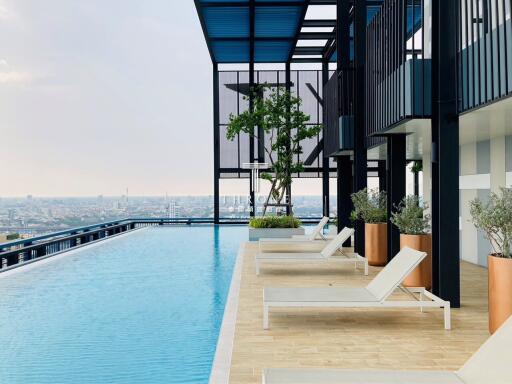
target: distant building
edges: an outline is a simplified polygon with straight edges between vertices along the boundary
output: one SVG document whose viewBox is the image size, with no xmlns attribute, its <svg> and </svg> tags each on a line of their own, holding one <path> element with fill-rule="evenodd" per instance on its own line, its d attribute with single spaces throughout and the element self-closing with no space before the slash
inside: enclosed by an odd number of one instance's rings
<svg viewBox="0 0 512 384">
<path fill-rule="evenodd" d="M 171 218 L 176 218 L 180 217 L 180 207 L 175 200 L 173 200 L 169 203 L 168 208 L 168 217 Z"/>
<path fill-rule="evenodd" d="M 16 216 L 16 210 L 12 208 L 8 210 L 8 219 L 10 223 L 14 221 Z"/>
</svg>

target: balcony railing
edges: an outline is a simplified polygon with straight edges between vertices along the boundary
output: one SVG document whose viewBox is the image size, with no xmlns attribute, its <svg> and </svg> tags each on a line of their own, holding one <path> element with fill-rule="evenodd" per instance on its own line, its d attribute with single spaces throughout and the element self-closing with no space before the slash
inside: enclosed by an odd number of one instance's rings
<svg viewBox="0 0 512 384">
<path fill-rule="evenodd" d="M 366 106 L 367 114 L 366 132 L 367 136 L 377 135 L 382 133 L 403 121 L 416 118 L 429 118 L 431 114 L 431 85 L 430 33 L 426 29 L 424 21 L 429 16 L 424 14 L 428 8 L 429 0 L 385 0 L 381 10 L 368 26 L 367 33 L 367 70 L 366 74 L 367 92 Z"/>
<path fill-rule="evenodd" d="M 511 1 L 477 0 L 459 0 L 460 11 L 459 32 L 459 108 L 461 112 L 477 107 L 512 94 L 512 38 Z"/>
<path fill-rule="evenodd" d="M 213 218 L 132 218 L 108 222 L 66 230 L 26 239 L 17 240 L 0 244 L 0 273 L 15 268 L 65 252 L 111 238 L 123 234 L 147 227 L 158 226 L 204 224 L 213 224 Z M 249 220 L 225 218 L 220 223 L 234 225 L 247 224 Z M 301 218 L 302 223 L 317 223 L 321 218 Z"/>
</svg>

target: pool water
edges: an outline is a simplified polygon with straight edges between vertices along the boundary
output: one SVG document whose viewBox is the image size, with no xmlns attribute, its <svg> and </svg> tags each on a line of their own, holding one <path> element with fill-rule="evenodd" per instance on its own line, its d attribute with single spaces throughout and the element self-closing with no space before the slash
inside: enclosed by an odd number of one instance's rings
<svg viewBox="0 0 512 384">
<path fill-rule="evenodd" d="M 241 242 L 247 239 L 247 227 L 190 226 L 186 227 L 144 229 L 74 253 L 33 268 L 0 278 L 0 383 L 20 383 L 55 384 L 82 383 L 207 383 L 211 368 L 237 252 Z"/>
</svg>

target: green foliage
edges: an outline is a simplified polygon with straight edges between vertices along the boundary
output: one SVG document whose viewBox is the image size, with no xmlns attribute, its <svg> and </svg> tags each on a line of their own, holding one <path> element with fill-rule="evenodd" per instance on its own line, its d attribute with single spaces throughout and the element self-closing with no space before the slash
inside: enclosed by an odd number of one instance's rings
<svg viewBox="0 0 512 384">
<path fill-rule="evenodd" d="M 412 195 L 404 198 L 398 206 L 395 206 L 395 212 L 393 212 L 390 221 L 399 229 L 400 233 L 410 235 L 420 235 L 428 233 L 430 229 L 430 215 L 423 213 L 428 208 L 427 205 L 420 206 L 418 196 Z"/>
<path fill-rule="evenodd" d="M 478 198 L 470 202 L 470 213 L 472 217 L 472 221 L 476 228 L 483 231 L 490 242 L 493 248 L 495 255 L 507 258 L 512 258 L 511 250 L 512 234 L 512 189 L 508 188 L 501 188 L 499 193 L 491 193 L 488 201 L 484 202 Z"/>
<path fill-rule="evenodd" d="M 351 195 L 354 208 L 351 214 L 351 220 L 354 221 L 361 220 L 366 223 L 385 223 L 387 220 L 387 194 L 383 191 L 372 190 L 368 191 L 366 188 Z"/>
<path fill-rule="evenodd" d="M 320 133 L 322 127 L 307 125 L 311 117 L 300 110 L 302 100 L 294 96 L 284 88 L 264 85 L 251 90 L 255 106 L 252 112 L 248 110 L 237 116 L 231 115 L 226 134 L 227 139 L 235 140 L 239 134 L 244 133 L 259 140 L 258 130 L 262 130 L 265 134 L 265 150 L 270 162 L 269 172 L 260 174 L 261 178 L 272 183 L 270 195 L 277 203 L 281 203 L 287 189 L 292 184 L 292 174 L 302 172 L 304 168 L 302 161 L 298 161 L 299 155 L 304 151 L 300 143 L 304 140 L 315 137 Z"/>
<path fill-rule="evenodd" d="M 12 233 L 14 234 L 9 234 L 6 236 L 6 240 L 9 241 L 11 241 L 19 239 L 20 237 L 19 233 Z"/>
<path fill-rule="evenodd" d="M 414 173 L 419 173 L 423 171 L 423 165 L 421 161 L 414 161 L 412 166 L 411 168 L 411 172 Z"/>
<path fill-rule="evenodd" d="M 252 228 L 299 228 L 301 225 L 301 221 L 292 216 L 267 216 L 265 217 L 260 217 L 251 219 L 249 225 Z"/>
</svg>

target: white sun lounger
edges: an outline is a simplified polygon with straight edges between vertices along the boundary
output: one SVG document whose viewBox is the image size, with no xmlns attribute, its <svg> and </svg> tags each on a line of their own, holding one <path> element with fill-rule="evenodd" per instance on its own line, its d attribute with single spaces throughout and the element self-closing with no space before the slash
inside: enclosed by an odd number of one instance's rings
<svg viewBox="0 0 512 384">
<path fill-rule="evenodd" d="M 269 308 L 274 307 L 293 307 L 297 308 L 312 307 L 337 308 L 421 308 L 444 308 L 444 321 L 445 329 L 450 330 L 450 303 L 439 298 L 424 288 L 402 288 L 401 283 L 418 265 L 426 257 L 426 253 L 417 251 L 405 246 L 395 257 L 365 288 L 332 287 L 320 288 L 264 288 L 263 297 L 263 329 L 269 329 Z M 392 301 L 387 299 L 398 288 L 411 295 L 414 300 Z"/>
<path fill-rule="evenodd" d="M 304 253 L 300 252 L 290 253 L 260 253 L 255 256 L 256 275 L 260 275 L 260 267 L 262 263 L 318 263 L 325 262 L 348 263 L 353 263 L 356 269 L 360 263 L 364 266 L 364 271 L 365 275 L 368 275 L 368 264 L 367 259 L 355 253 L 350 253 L 339 256 L 334 256 L 337 250 L 342 248 L 343 243 L 353 235 L 354 231 L 353 229 L 345 228 L 332 240 L 327 244 L 321 252 L 317 253 Z"/>
<path fill-rule="evenodd" d="M 344 384 L 432 384 L 512 384 L 512 358 L 510 354 L 510 347 L 512 343 L 512 317 L 500 327 L 457 372 L 441 371 L 374 371 L 362 370 L 361 371 L 333 369 L 264 369 L 263 374 L 262 384 Z"/>
<path fill-rule="evenodd" d="M 321 221 L 319 223 L 310 234 L 300 235 L 295 235 L 290 239 L 286 240 L 299 241 L 303 240 L 301 241 L 323 240 L 327 240 L 328 238 L 327 236 L 323 234 L 323 230 L 326 225 L 327 225 L 329 221 L 329 217 L 323 217 Z"/>
<path fill-rule="evenodd" d="M 259 247 L 260 253 L 266 249 L 271 248 L 276 246 L 281 247 L 285 246 L 294 247 L 300 246 L 302 244 L 312 243 L 313 244 L 317 242 L 323 242 L 334 239 L 334 236 L 327 236 L 323 234 L 323 229 L 330 219 L 328 217 L 324 217 L 310 234 L 302 235 L 296 235 L 290 238 L 263 238 L 259 239 Z"/>
</svg>

